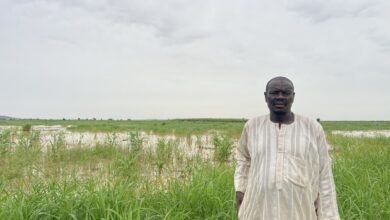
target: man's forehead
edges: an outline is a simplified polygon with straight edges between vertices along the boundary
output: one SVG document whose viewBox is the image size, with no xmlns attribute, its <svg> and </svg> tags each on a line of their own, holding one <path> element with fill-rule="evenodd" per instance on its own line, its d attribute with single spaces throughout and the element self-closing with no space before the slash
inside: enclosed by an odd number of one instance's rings
<svg viewBox="0 0 390 220">
<path fill-rule="evenodd" d="M 268 89 L 283 89 L 294 90 L 294 87 L 290 80 L 283 78 L 277 78 L 279 79 L 274 79 L 270 81 L 268 85 Z"/>
</svg>

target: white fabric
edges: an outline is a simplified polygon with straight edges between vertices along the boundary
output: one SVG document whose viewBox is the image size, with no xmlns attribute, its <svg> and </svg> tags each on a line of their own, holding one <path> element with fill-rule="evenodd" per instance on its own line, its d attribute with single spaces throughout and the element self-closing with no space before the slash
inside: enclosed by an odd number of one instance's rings
<svg viewBox="0 0 390 220">
<path fill-rule="evenodd" d="M 293 124 L 282 124 L 280 128 L 278 123 L 273 123 L 268 115 L 262 116 L 249 120 L 245 125 L 237 149 L 237 165 L 234 178 L 235 190 L 246 193 L 238 214 L 240 220 L 259 220 L 263 219 L 270 220 L 278 219 L 283 220 L 312 220 L 316 219 L 329 220 L 336 220 L 340 219 L 337 206 L 335 188 L 325 135 L 321 125 L 314 120 L 296 114 Z"/>
</svg>

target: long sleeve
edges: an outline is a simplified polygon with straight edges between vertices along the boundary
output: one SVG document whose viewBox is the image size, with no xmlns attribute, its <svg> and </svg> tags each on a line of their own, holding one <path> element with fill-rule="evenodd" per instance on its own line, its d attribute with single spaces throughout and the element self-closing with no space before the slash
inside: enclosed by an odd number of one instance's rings
<svg viewBox="0 0 390 220">
<path fill-rule="evenodd" d="M 239 191 L 245 193 L 247 185 L 249 169 L 250 168 L 251 160 L 250 155 L 248 149 L 248 137 L 247 126 L 245 126 L 241 135 L 241 137 L 238 143 L 238 145 L 236 153 L 237 163 L 234 178 L 235 191 Z"/>
<path fill-rule="evenodd" d="M 338 220 L 340 219 L 337 206 L 335 185 L 333 177 L 332 172 L 331 160 L 328 153 L 329 149 L 325 136 L 323 129 L 321 128 L 319 133 L 317 139 L 319 158 L 319 192 L 318 197 L 315 203 L 317 212 L 318 220 Z"/>
</svg>

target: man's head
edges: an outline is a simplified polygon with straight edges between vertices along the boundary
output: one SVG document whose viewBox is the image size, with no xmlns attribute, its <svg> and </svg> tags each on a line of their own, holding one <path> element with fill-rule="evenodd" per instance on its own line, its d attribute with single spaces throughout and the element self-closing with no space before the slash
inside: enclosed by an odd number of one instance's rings
<svg viewBox="0 0 390 220">
<path fill-rule="evenodd" d="M 265 101 L 267 102 L 268 107 L 272 113 L 280 115 L 285 114 L 291 112 L 291 107 L 294 100 L 295 93 L 294 90 L 294 86 L 291 80 L 285 77 L 279 76 L 272 79 L 268 82 L 266 86 L 266 90 L 264 93 L 265 97 Z"/>
</svg>

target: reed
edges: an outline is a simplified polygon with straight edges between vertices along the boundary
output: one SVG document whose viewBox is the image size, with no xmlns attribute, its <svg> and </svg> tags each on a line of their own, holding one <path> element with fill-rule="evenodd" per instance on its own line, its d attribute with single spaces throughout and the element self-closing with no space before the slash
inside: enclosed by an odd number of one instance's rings
<svg viewBox="0 0 390 220">
<path fill-rule="evenodd" d="M 190 155 L 185 154 L 186 148 L 180 148 L 176 140 L 160 138 L 156 146 L 148 146 L 143 138 L 137 133 L 129 134 L 130 147 L 121 147 L 116 144 L 115 136 L 107 136 L 106 141 L 92 146 L 67 146 L 61 134 L 55 135 L 45 151 L 39 138 L 40 134 L 32 132 L 2 131 L 0 134 L 0 215 L 0 219 L 236 219 L 235 194 L 233 185 L 234 159 L 232 152 L 234 148 L 233 136 L 220 135 L 213 139 L 215 148 L 214 160 L 209 160 L 201 153 Z M 381 137 L 371 138 L 358 138 L 337 136 L 328 134 L 328 141 L 332 147 L 333 168 L 340 214 L 343 219 L 390 219 L 390 138 Z"/>
</svg>

